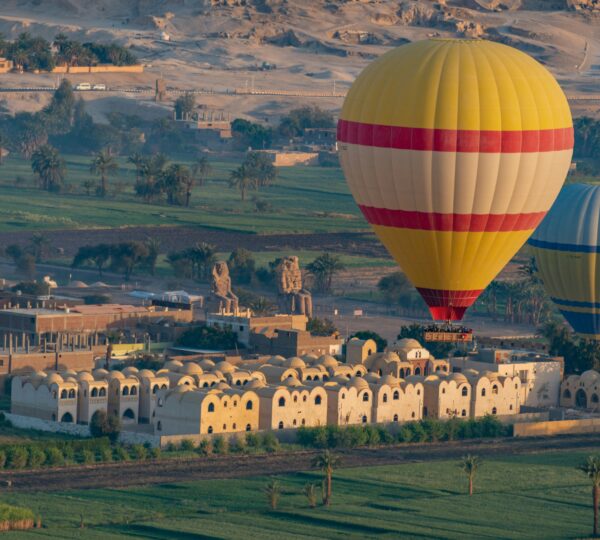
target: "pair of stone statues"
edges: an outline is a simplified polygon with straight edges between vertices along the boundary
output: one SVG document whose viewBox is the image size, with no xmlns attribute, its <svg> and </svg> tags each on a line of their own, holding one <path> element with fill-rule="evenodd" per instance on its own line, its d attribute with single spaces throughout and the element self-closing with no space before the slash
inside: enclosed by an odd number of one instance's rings
<svg viewBox="0 0 600 540">
<path fill-rule="evenodd" d="M 297 256 L 285 256 L 275 269 L 278 291 L 278 300 L 279 308 L 282 313 L 300 314 L 312 317 L 312 298 L 311 293 L 302 287 L 302 276 Z M 212 267 L 211 296 L 212 304 L 217 307 L 219 312 L 230 313 L 237 313 L 239 306 L 238 298 L 233 292 L 228 267 L 226 261 L 219 261 Z"/>
</svg>

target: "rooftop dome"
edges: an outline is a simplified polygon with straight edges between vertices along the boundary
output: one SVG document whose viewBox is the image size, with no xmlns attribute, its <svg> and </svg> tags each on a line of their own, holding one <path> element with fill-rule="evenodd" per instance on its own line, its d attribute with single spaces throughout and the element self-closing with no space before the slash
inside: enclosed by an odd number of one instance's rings
<svg viewBox="0 0 600 540">
<path fill-rule="evenodd" d="M 421 344 L 415 339 L 411 338 L 404 338 L 400 340 L 395 344 L 397 348 L 404 349 L 409 349 L 422 348 Z"/>
<path fill-rule="evenodd" d="M 132 375 L 136 375 L 140 372 L 139 371 L 136 367 L 132 366 L 125 367 L 122 371 L 123 374 L 128 377 Z"/>
<path fill-rule="evenodd" d="M 397 353 L 393 351 L 387 351 L 383 353 L 382 353 L 380 357 L 380 359 L 388 363 L 393 362 L 400 362 L 401 360 Z"/>
<path fill-rule="evenodd" d="M 465 382 L 469 382 L 466 376 L 462 373 L 452 373 L 448 375 L 448 379 L 453 380 L 458 384 Z"/>
<path fill-rule="evenodd" d="M 368 383 L 364 378 L 360 377 L 352 377 L 352 378 L 348 380 L 348 384 L 353 387 L 360 390 L 361 389 L 365 389 L 369 387 Z"/>
<path fill-rule="evenodd" d="M 301 357 L 306 363 L 307 363 L 311 364 L 316 362 L 318 358 L 316 355 L 312 354 L 306 354 Z"/>
<path fill-rule="evenodd" d="M 222 381 L 216 385 L 216 388 L 220 390 L 224 390 L 231 389 L 231 386 L 226 383 Z"/>
<path fill-rule="evenodd" d="M 284 364 L 285 367 L 297 369 L 302 369 L 306 367 L 305 363 L 301 358 L 297 357 L 291 357 L 285 361 Z"/>
<path fill-rule="evenodd" d="M 137 375 L 141 378 L 153 378 L 155 375 L 153 371 L 148 369 L 143 369 L 139 371 Z"/>
<path fill-rule="evenodd" d="M 317 362 L 318 364 L 323 366 L 326 368 L 332 368 L 337 367 L 339 363 L 333 356 L 326 354 L 320 357 Z"/>
<path fill-rule="evenodd" d="M 48 384 L 52 384 L 54 383 L 59 384 L 65 381 L 63 379 L 58 373 L 50 373 L 52 374 L 48 374 L 45 378 L 45 382 Z"/>
<path fill-rule="evenodd" d="M 179 361 L 175 360 L 167 361 L 164 365 L 165 368 L 171 370 L 176 371 L 183 366 L 183 363 Z"/>
<path fill-rule="evenodd" d="M 381 378 L 380 383 L 383 384 L 393 385 L 397 385 L 399 381 L 397 378 L 390 374 L 388 374 Z"/>
<path fill-rule="evenodd" d="M 113 380 L 111 379 L 115 379 L 124 380 L 125 378 L 124 374 L 121 371 L 115 370 L 108 372 L 107 378 Z"/>
<path fill-rule="evenodd" d="M 231 373 L 235 371 L 235 366 L 229 362 L 225 360 L 220 362 L 215 365 L 216 370 L 217 370 L 223 373 Z"/>
<path fill-rule="evenodd" d="M 76 377 L 77 376 L 77 372 L 76 371 L 72 369 L 69 369 L 61 373 L 63 377 L 72 376 Z"/>
<path fill-rule="evenodd" d="M 47 375 L 47 373 L 43 371 L 39 370 L 41 371 L 37 371 L 29 375 L 30 378 L 45 378 Z"/>
<path fill-rule="evenodd" d="M 365 377 L 363 378 L 369 382 L 375 383 L 379 383 L 383 381 L 379 380 L 381 379 L 380 375 L 374 372 L 369 372 L 368 374 L 364 376 Z"/>
<path fill-rule="evenodd" d="M 89 372 L 85 371 L 82 371 L 78 373 L 77 377 L 79 381 L 86 381 L 90 382 L 95 380 L 94 379 L 93 375 Z"/>
<path fill-rule="evenodd" d="M 587 370 L 581 374 L 580 381 L 584 382 L 584 384 L 588 384 L 596 382 L 598 379 L 600 374 L 597 371 L 593 370 Z"/>
<path fill-rule="evenodd" d="M 178 370 L 180 373 L 187 374 L 202 374 L 203 370 L 197 363 L 193 362 L 187 362 Z"/>
<path fill-rule="evenodd" d="M 266 386 L 264 382 L 261 380 L 257 379 L 253 379 L 245 385 L 245 388 L 252 389 L 257 389 Z"/>
<path fill-rule="evenodd" d="M 268 359 L 267 363 L 271 365 L 280 366 L 287 360 L 283 357 L 284 356 L 276 355 Z"/>
<path fill-rule="evenodd" d="M 109 373 L 106 369 L 100 368 L 92 371 L 94 378 L 99 379 L 104 379 Z"/>
<path fill-rule="evenodd" d="M 209 359 L 204 359 L 197 363 L 204 370 L 210 370 L 215 367 L 215 362 Z"/>
<path fill-rule="evenodd" d="M 303 386 L 302 384 L 297 378 L 293 377 L 288 377 L 281 383 L 284 385 L 290 387 L 296 387 Z"/>
</svg>

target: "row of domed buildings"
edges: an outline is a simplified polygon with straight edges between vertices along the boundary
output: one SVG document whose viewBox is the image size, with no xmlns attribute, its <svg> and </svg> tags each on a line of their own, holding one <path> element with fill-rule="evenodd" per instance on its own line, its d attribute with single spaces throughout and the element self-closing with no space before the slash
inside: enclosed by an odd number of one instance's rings
<svg viewBox="0 0 600 540">
<path fill-rule="evenodd" d="M 120 417 L 124 425 L 144 424 L 157 435 L 186 435 L 286 429 L 307 426 L 402 422 L 424 418 L 476 417 L 488 414 L 509 415 L 519 413 L 521 384 L 519 377 L 469 369 L 453 374 L 448 360 L 436 360 L 414 340 L 400 340 L 393 351 L 377 354 L 371 341 L 350 341 L 346 364 L 329 355 L 285 358 L 277 356 L 256 359 L 214 362 L 208 359 L 197 361 L 168 361 L 157 371 L 128 367 L 120 371 L 95 370 L 89 371 L 54 373 L 37 372 L 12 378 L 11 413 L 62 422 L 89 423 L 95 412 L 101 409 Z"/>
</svg>

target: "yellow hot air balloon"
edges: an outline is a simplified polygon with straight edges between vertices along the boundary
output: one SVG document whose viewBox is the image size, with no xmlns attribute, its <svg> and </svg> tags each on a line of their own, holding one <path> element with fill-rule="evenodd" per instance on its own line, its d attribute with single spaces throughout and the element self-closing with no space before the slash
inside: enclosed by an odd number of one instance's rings
<svg viewBox="0 0 600 540">
<path fill-rule="evenodd" d="M 460 320 L 467 309 L 534 231 L 559 193 L 570 164 L 573 144 L 572 119 L 566 98 L 552 75 L 531 57 L 509 46 L 482 40 L 433 39 L 408 44 L 392 50 L 368 66 L 354 82 L 343 105 L 338 126 L 338 147 L 342 168 L 354 198 L 377 235 L 424 298 L 435 320 Z"/>
</svg>

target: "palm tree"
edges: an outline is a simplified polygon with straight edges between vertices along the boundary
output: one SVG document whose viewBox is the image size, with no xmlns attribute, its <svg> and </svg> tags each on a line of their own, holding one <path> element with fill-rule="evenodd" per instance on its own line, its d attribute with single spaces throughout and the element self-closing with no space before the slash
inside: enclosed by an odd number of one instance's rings
<svg viewBox="0 0 600 540">
<path fill-rule="evenodd" d="M 231 172 L 229 186 L 237 188 L 240 192 L 242 202 L 245 201 L 247 191 L 254 188 L 255 186 L 254 182 L 250 175 L 247 173 L 246 169 L 243 165 Z"/>
<path fill-rule="evenodd" d="M 325 478 L 325 486 L 323 499 L 323 503 L 325 506 L 329 506 L 331 500 L 332 490 L 332 477 L 334 468 L 340 465 L 341 460 L 327 449 L 321 454 L 315 457 L 312 462 L 312 466 L 320 469 L 323 471 Z"/>
<path fill-rule="evenodd" d="M 90 172 L 100 177 L 101 182 L 98 193 L 101 197 L 105 197 L 107 192 L 108 182 L 108 176 L 114 175 L 118 170 L 118 165 L 115 159 L 111 154 L 109 149 L 105 148 L 95 155 L 90 166 Z"/>
<path fill-rule="evenodd" d="M 481 463 L 480 457 L 468 454 L 462 458 L 460 465 L 463 471 L 467 474 L 468 478 L 468 490 L 469 496 L 473 495 L 474 486 L 473 484 L 476 473 Z"/>
<path fill-rule="evenodd" d="M 589 456 L 585 462 L 577 468 L 589 477 L 592 482 L 593 510 L 593 536 L 598 537 L 598 508 L 600 496 L 600 455 Z"/>
<path fill-rule="evenodd" d="M 141 170 L 144 163 L 144 156 L 138 153 L 133 153 L 127 158 L 127 162 L 133 164 L 135 168 L 135 175 L 136 183 L 140 181 Z"/>
<path fill-rule="evenodd" d="M 202 156 L 196 160 L 192 166 L 192 171 L 193 175 L 197 182 L 199 186 L 203 186 L 207 178 L 212 171 L 212 167 L 206 157 Z"/>
<path fill-rule="evenodd" d="M 31 240 L 31 248 L 36 261 L 37 262 L 41 262 L 43 258 L 45 250 L 50 246 L 51 242 L 43 233 L 37 232 L 32 235 Z"/>
<path fill-rule="evenodd" d="M 345 265 L 341 261 L 339 257 L 324 253 L 318 257 L 312 262 L 307 265 L 307 269 L 315 278 L 317 288 L 323 292 L 331 292 L 332 284 L 333 277 L 336 273 L 345 269 Z"/>
<path fill-rule="evenodd" d="M 304 487 L 303 491 L 306 497 L 307 497 L 308 503 L 311 508 L 316 508 L 317 496 L 316 485 L 313 483 L 307 483 Z"/>
<path fill-rule="evenodd" d="M 276 510 L 281 493 L 281 489 L 280 484 L 278 480 L 273 478 L 267 484 L 264 489 L 264 493 L 266 494 L 268 502 L 272 510 Z"/>
<path fill-rule="evenodd" d="M 33 172 L 38 176 L 40 188 L 49 191 L 60 191 L 63 183 L 66 168 L 65 161 L 59 155 L 58 151 L 50 145 L 42 145 L 32 154 L 31 165 Z"/>
<path fill-rule="evenodd" d="M 181 204 L 182 193 L 185 192 L 186 207 L 189 203 L 189 197 L 191 194 L 191 189 L 189 185 L 192 180 L 192 175 L 188 167 L 178 164 L 171 164 L 166 170 L 163 175 L 163 183 L 167 196 L 167 203 L 172 205 Z"/>
<path fill-rule="evenodd" d="M 168 161 L 167 157 L 163 154 L 159 153 L 143 160 L 140 167 L 139 180 L 135 187 L 136 193 L 144 198 L 145 202 L 149 203 L 158 195 L 162 192 L 162 179 L 166 165 Z"/>
</svg>

